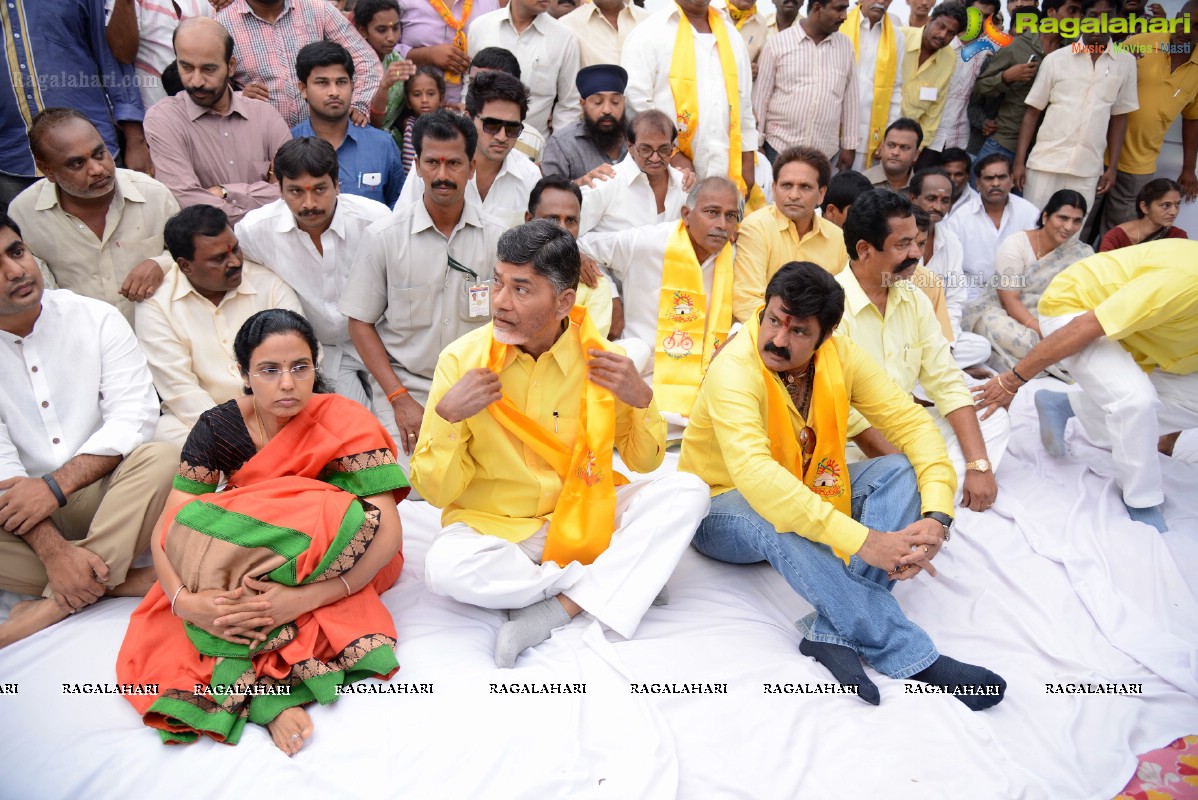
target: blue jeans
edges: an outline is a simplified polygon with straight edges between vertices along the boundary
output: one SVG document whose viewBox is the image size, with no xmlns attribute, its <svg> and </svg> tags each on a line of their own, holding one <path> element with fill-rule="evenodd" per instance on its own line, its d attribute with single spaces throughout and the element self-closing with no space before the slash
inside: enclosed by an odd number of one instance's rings
<svg viewBox="0 0 1198 800">
<path fill-rule="evenodd" d="M 893 678 L 906 678 L 930 666 L 939 655 L 928 635 L 905 616 L 889 589 L 893 586 L 885 571 L 869 565 L 854 554 L 847 566 L 827 545 L 814 542 L 796 533 L 779 533 L 754 510 L 736 489 L 712 499 L 710 512 L 699 526 L 693 544 L 702 553 L 720 561 L 742 564 L 768 561 L 800 595 L 813 605 L 816 611 L 798 623 L 808 639 L 851 647 L 878 671 Z M 873 530 L 899 531 L 920 518 L 920 498 L 914 472 L 905 455 L 890 455 L 849 465 L 852 517 Z"/>
</svg>

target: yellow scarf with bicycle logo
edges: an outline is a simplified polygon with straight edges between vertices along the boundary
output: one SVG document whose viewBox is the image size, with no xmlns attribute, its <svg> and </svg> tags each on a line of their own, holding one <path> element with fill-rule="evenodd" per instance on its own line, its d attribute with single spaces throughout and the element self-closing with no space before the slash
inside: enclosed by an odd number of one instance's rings
<svg viewBox="0 0 1198 800">
<path fill-rule="evenodd" d="M 862 145 L 865 150 L 865 164 L 867 168 L 872 165 L 874 152 L 881 143 L 883 134 L 888 122 L 889 107 L 897 72 L 897 35 L 892 21 L 887 12 L 882 19 L 882 31 L 873 78 L 873 95 L 867 139 Z M 862 13 L 859 3 L 847 15 L 839 30 L 851 40 L 858 63 L 860 62 L 860 36 Z"/>
<path fill-rule="evenodd" d="M 610 391 L 587 379 L 580 404 L 578 433 L 572 451 L 553 433 L 526 415 L 505 395 L 487 409 L 499 424 L 531 449 L 557 472 L 563 483 L 550 523 L 542 560 L 555 562 L 564 567 L 575 560 L 587 566 L 608 548 L 615 526 L 616 486 L 629 483 L 624 476 L 612 471 L 615 422 L 615 400 Z M 598 333 L 585 307 L 576 305 L 569 314 L 570 326 L 577 326 L 584 356 L 589 349 L 610 350 L 610 346 Z M 505 366 L 509 347 L 492 337 L 485 367 L 499 375 Z"/>
<path fill-rule="evenodd" d="M 711 358 L 726 339 L 732 320 L 733 247 L 727 243 L 716 257 L 712 297 L 706 297 L 702 271 L 684 223 L 680 221 L 669 237 L 664 257 L 654 361 L 654 396 L 659 410 L 689 415 Z"/>
<path fill-rule="evenodd" d="M 816 433 L 807 468 L 803 469 L 804 451 L 794 430 L 789 409 L 794 407 L 777 374 L 761 363 L 762 374 L 767 396 L 767 433 L 772 457 L 822 499 L 830 503 L 841 513 L 851 516 L 851 490 L 849 473 L 844 458 L 847 436 L 848 397 L 839 356 L 830 336 L 816 351 L 812 368 L 815 369 L 809 415 L 807 423 Z M 762 306 L 746 323 L 741 335 L 748 335 L 760 363 L 758 347 Z M 847 564 L 850 559 L 838 551 L 834 551 Z"/>
</svg>

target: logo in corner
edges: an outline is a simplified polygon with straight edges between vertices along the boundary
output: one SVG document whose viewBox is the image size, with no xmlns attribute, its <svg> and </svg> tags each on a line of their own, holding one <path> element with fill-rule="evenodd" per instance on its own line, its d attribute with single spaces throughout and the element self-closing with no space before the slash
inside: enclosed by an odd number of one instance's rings
<svg viewBox="0 0 1198 800">
<path fill-rule="evenodd" d="M 1000 49 L 1008 45 L 1013 41 L 1013 37 L 994 25 L 992 16 L 987 15 L 984 20 L 980 11 L 972 6 L 967 9 L 967 27 L 959 36 L 960 40 L 965 43 L 960 50 L 961 61 L 968 62 L 973 58 L 983 52 L 995 53 Z"/>
</svg>

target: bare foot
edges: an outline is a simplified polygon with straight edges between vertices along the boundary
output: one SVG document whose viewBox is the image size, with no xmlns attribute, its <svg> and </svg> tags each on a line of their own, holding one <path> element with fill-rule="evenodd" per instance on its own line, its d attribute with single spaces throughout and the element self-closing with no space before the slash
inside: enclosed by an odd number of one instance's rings
<svg viewBox="0 0 1198 800">
<path fill-rule="evenodd" d="M 273 740 L 277 747 L 290 757 L 299 751 L 313 733 L 314 727 L 309 715 L 303 707 L 293 707 L 283 711 L 267 725 Z"/>
<path fill-rule="evenodd" d="M 156 574 L 152 566 L 134 568 L 129 570 L 123 583 L 106 591 L 106 596 L 123 597 L 144 597 L 156 581 Z"/>
<path fill-rule="evenodd" d="M 23 601 L 14 606 L 7 621 L 0 624 L 0 649 L 47 628 L 67 617 L 68 613 L 63 611 L 53 599 L 42 599 Z"/>
<path fill-rule="evenodd" d="M 1159 438 L 1158 445 L 1158 449 L 1159 453 L 1172 457 L 1174 449 L 1181 432 L 1179 431 L 1173 433 L 1164 435 Z"/>
</svg>

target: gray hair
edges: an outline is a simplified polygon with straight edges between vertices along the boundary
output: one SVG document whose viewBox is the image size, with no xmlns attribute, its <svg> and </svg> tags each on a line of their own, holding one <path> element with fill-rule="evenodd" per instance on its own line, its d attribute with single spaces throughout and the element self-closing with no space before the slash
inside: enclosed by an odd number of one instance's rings
<svg viewBox="0 0 1198 800">
<path fill-rule="evenodd" d="M 531 264 L 536 272 L 549 280 L 558 294 L 568 289 L 578 289 L 581 265 L 580 255 L 576 242 L 570 233 L 550 220 L 538 219 L 510 229 L 500 237 L 497 247 L 497 257 L 499 261 L 520 265 Z"/>
<path fill-rule="evenodd" d="M 709 187 L 723 188 L 732 192 L 738 199 L 738 217 L 743 219 L 744 211 L 744 200 L 736 184 L 726 177 L 716 175 L 699 179 L 695 182 L 687 196 L 685 206 L 692 211 L 696 208 L 700 194 Z"/>
</svg>

